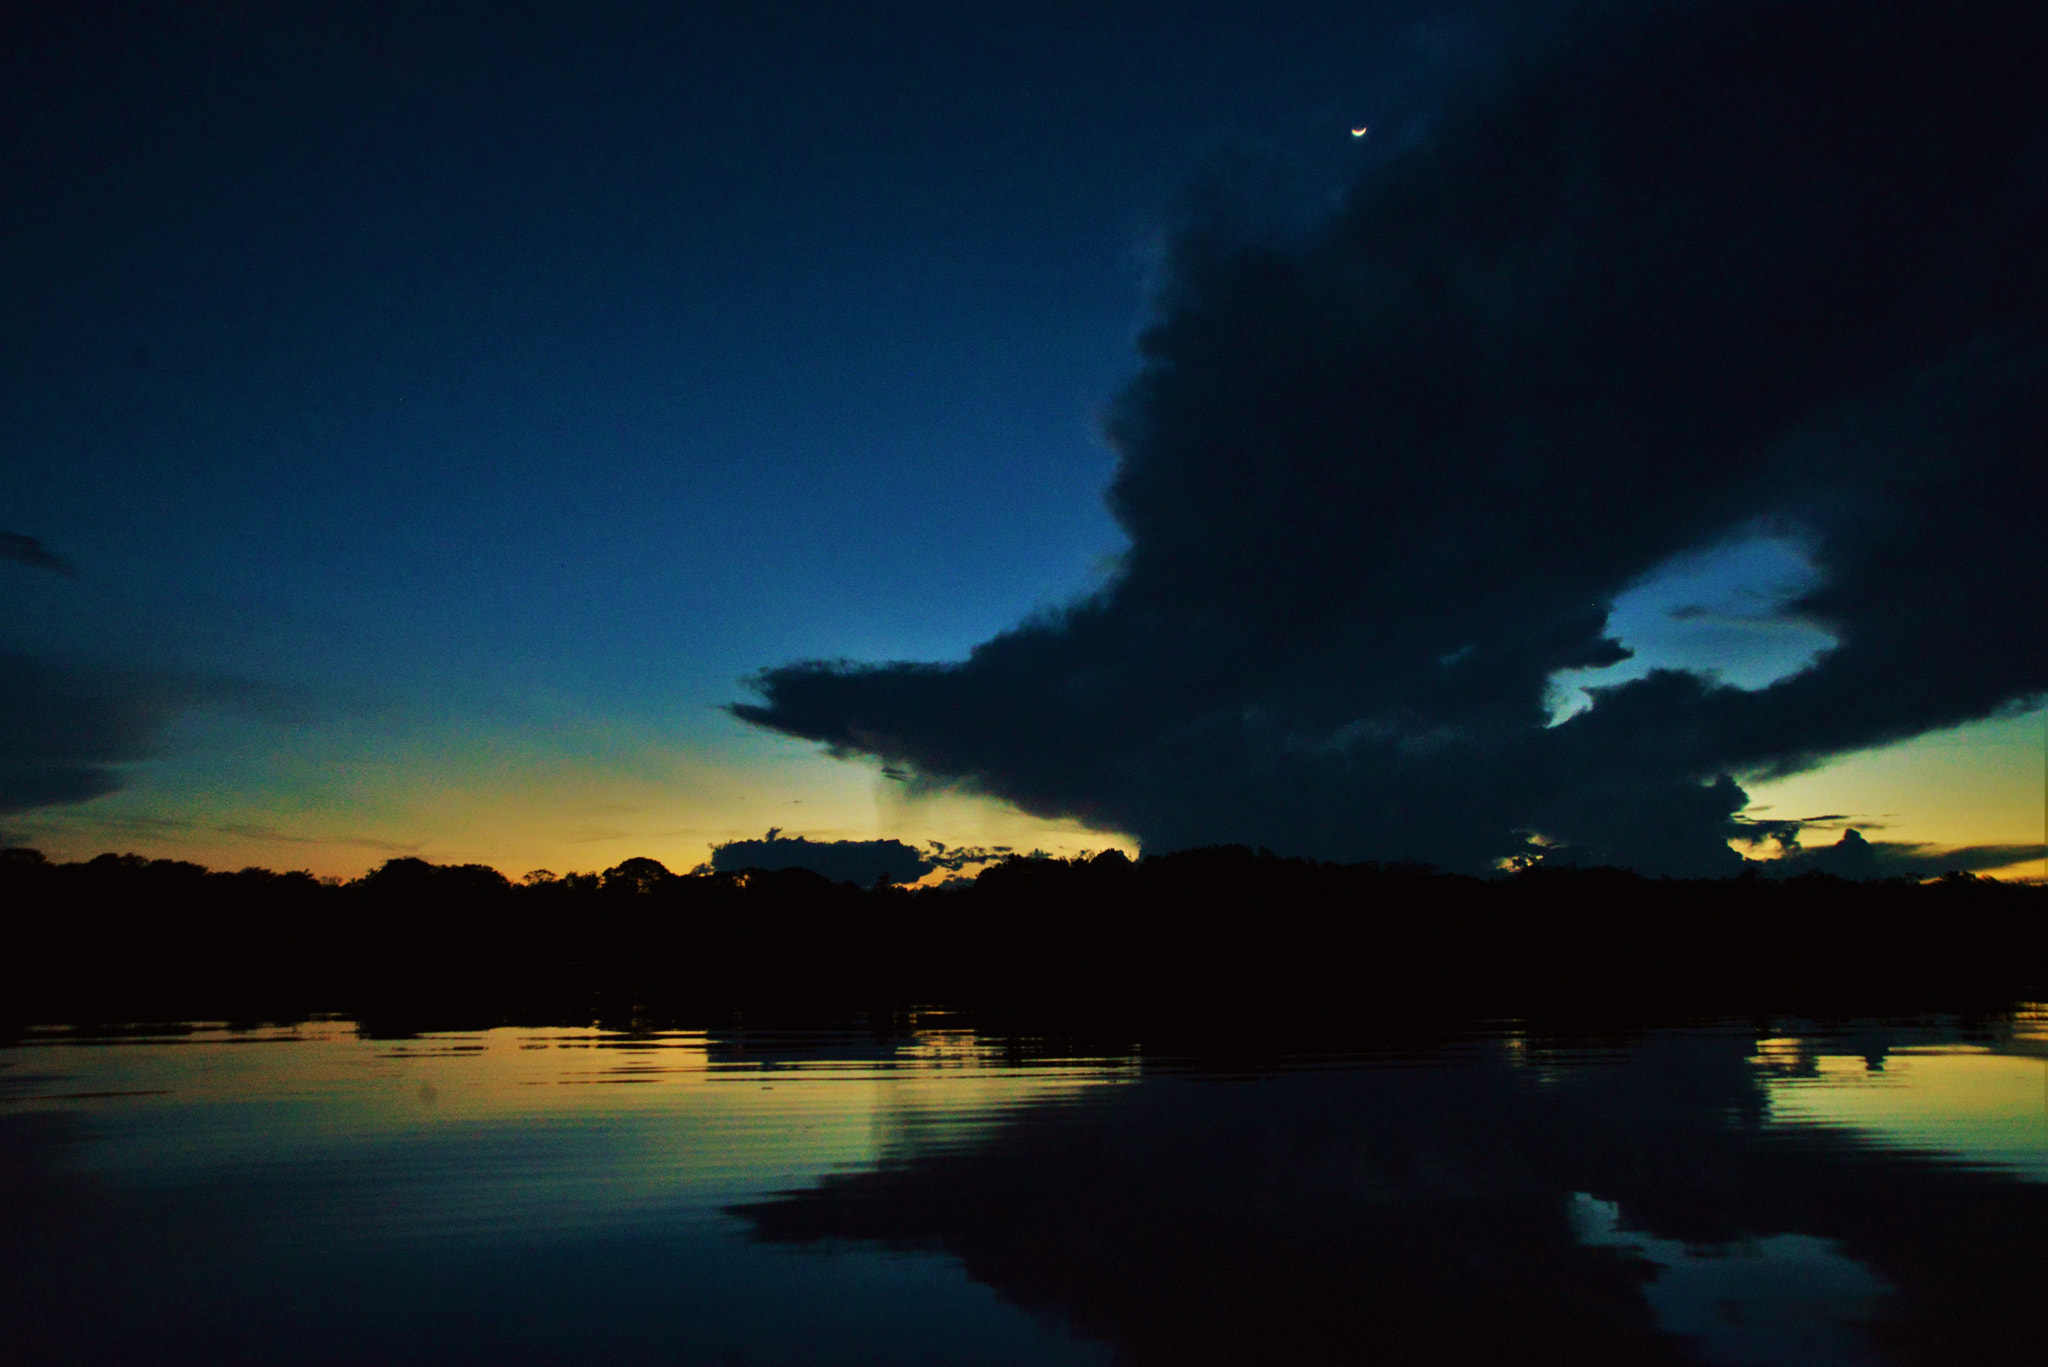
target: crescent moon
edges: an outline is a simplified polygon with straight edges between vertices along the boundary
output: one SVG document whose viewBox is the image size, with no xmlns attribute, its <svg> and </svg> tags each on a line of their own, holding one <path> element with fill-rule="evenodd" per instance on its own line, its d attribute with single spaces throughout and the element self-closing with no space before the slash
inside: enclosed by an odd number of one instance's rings
<svg viewBox="0 0 2048 1367">
<path fill-rule="evenodd" d="M 1361 127 L 1350 130 L 1352 137 L 1357 138 L 1365 136 L 1368 130 L 1367 127 Z"/>
</svg>

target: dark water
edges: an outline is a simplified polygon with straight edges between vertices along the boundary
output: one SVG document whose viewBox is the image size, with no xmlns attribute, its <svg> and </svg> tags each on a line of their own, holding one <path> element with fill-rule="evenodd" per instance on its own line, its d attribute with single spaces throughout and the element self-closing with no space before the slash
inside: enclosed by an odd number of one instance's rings
<svg viewBox="0 0 2048 1367">
<path fill-rule="evenodd" d="M 350 1023 L 91 1041 L 52 1031 L 0 1052 L 0 1303 L 13 1362 L 926 1364 L 1434 1362 L 2040 1363 L 2048 1357 L 2048 1013 L 2035 1007 L 1996 1021 L 1705 1026 L 1559 1044 L 1503 1024 L 1423 1047 L 1334 1055 L 1309 1049 L 1226 1066 L 1142 1055 L 1047 1059 L 939 1026 L 885 1042 L 855 1035 L 508 1030 L 392 1041 L 362 1038 Z"/>
</svg>

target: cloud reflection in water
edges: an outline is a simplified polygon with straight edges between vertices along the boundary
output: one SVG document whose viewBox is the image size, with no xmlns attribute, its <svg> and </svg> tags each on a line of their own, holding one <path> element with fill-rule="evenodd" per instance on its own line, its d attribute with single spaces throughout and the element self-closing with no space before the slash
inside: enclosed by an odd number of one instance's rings
<svg viewBox="0 0 2048 1367">
<path fill-rule="evenodd" d="M 1716 1027 L 1564 1037 L 1524 1026 L 1339 1054 L 1314 1041 L 1229 1062 L 1131 1055 L 1061 1059 L 950 1027 L 886 1041 L 859 1035 L 510 1029 L 376 1041 L 334 1022 L 276 1034 L 199 1033 L 177 1041 L 43 1039 L 0 1051 L 1 1312 L 22 1327 L 30 1361 L 642 1361 L 1186 1364 L 1395 1360 L 1407 1363 L 2033 1363 L 2040 1329 L 2038 1269 L 2048 1263 L 2048 1169 L 2008 1158 L 2040 1140 L 2042 1022 L 2038 1011 L 1995 1026 Z"/>
</svg>

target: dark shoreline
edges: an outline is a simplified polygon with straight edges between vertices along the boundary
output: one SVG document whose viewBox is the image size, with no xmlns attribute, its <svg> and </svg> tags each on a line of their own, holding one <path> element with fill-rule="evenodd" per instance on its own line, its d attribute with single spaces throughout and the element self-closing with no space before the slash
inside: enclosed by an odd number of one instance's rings
<svg viewBox="0 0 2048 1367">
<path fill-rule="evenodd" d="M 1955 875 L 1925 883 L 1834 878 L 1662 880 L 1609 869 L 1546 869 L 1481 880 L 1415 866 L 1329 865 L 1223 846 L 1143 859 L 1010 859 L 968 885 L 933 891 L 836 883 L 802 870 L 675 875 L 645 859 L 603 873 L 514 885 L 488 868 L 396 860 L 354 882 L 109 855 L 63 866 L 17 850 L 0 859 L 0 1040 L 37 1025 L 103 1028 L 138 1022 L 280 1023 L 341 1015 L 381 1034 L 513 1024 L 599 1024 L 628 1030 L 752 1020 L 896 1030 L 915 1008 L 943 1005 L 974 1028 L 1010 1036 L 1174 1043 L 1378 1037 L 1391 1029 L 1437 1033 L 1477 1019 L 1521 1018 L 1569 1034 L 1711 1018 L 1997 1016 L 2019 1001 L 2048 999 L 2048 889 Z"/>
</svg>

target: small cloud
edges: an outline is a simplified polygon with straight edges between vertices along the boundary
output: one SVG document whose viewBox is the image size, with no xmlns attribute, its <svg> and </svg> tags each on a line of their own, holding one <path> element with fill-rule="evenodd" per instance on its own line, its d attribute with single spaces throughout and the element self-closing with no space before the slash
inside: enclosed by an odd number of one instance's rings
<svg viewBox="0 0 2048 1367">
<path fill-rule="evenodd" d="M 405 844 L 367 837 L 332 837 L 297 835 L 258 823 L 232 822 L 211 825 L 183 818 L 156 816 L 102 814 L 87 812 L 74 818 L 78 825 L 105 833 L 135 838 L 169 838 L 183 840 L 214 834 L 267 843 L 290 845 L 328 845 L 362 848 L 393 854 L 414 854 L 422 847 L 418 844 Z"/>
<path fill-rule="evenodd" d="M 779 828 L 771 828 L 763 839 L 726 842 L 712 847 L 711 867 L 716 871 L 807 869 L 833 880 L 868 884 L 883 876 L 896 883 L 913 883 L 937 867 L 947 867 L 938 852 L 928 855 L 894 839 L 861 841 L 848 840 L 812 841 L 803 837 L 783 837 Z"/>
<path fill-rule="evenodd" d="M 422 848 L 420 844 L 404 844 L 365 837 L 330 837 L 295 835 L 259 824 L 243 823 L 227 823 L 212 828 L 216 833 L 264 842 L 300 845 L 336 845 L 369 849 L 392 854 L 411 854 Z"/>
<path fill-rule="evenodd" d="M 8 531 L 0 531 L 0 559 L 8 560 L 53 572 L 66 577 L 76 579 L 80 577 L 77 570 L 70 562 L 53 552 L 38 538 Z"/>
<path fill-rule="evenodd" d="M 77 819 L 82 823 L 100 830 L 136 836 L 186 835 L 200 829 L 198 823 L 186 819 L 142 816 L 116 816 L 88 814 Z"/>
</svg>

